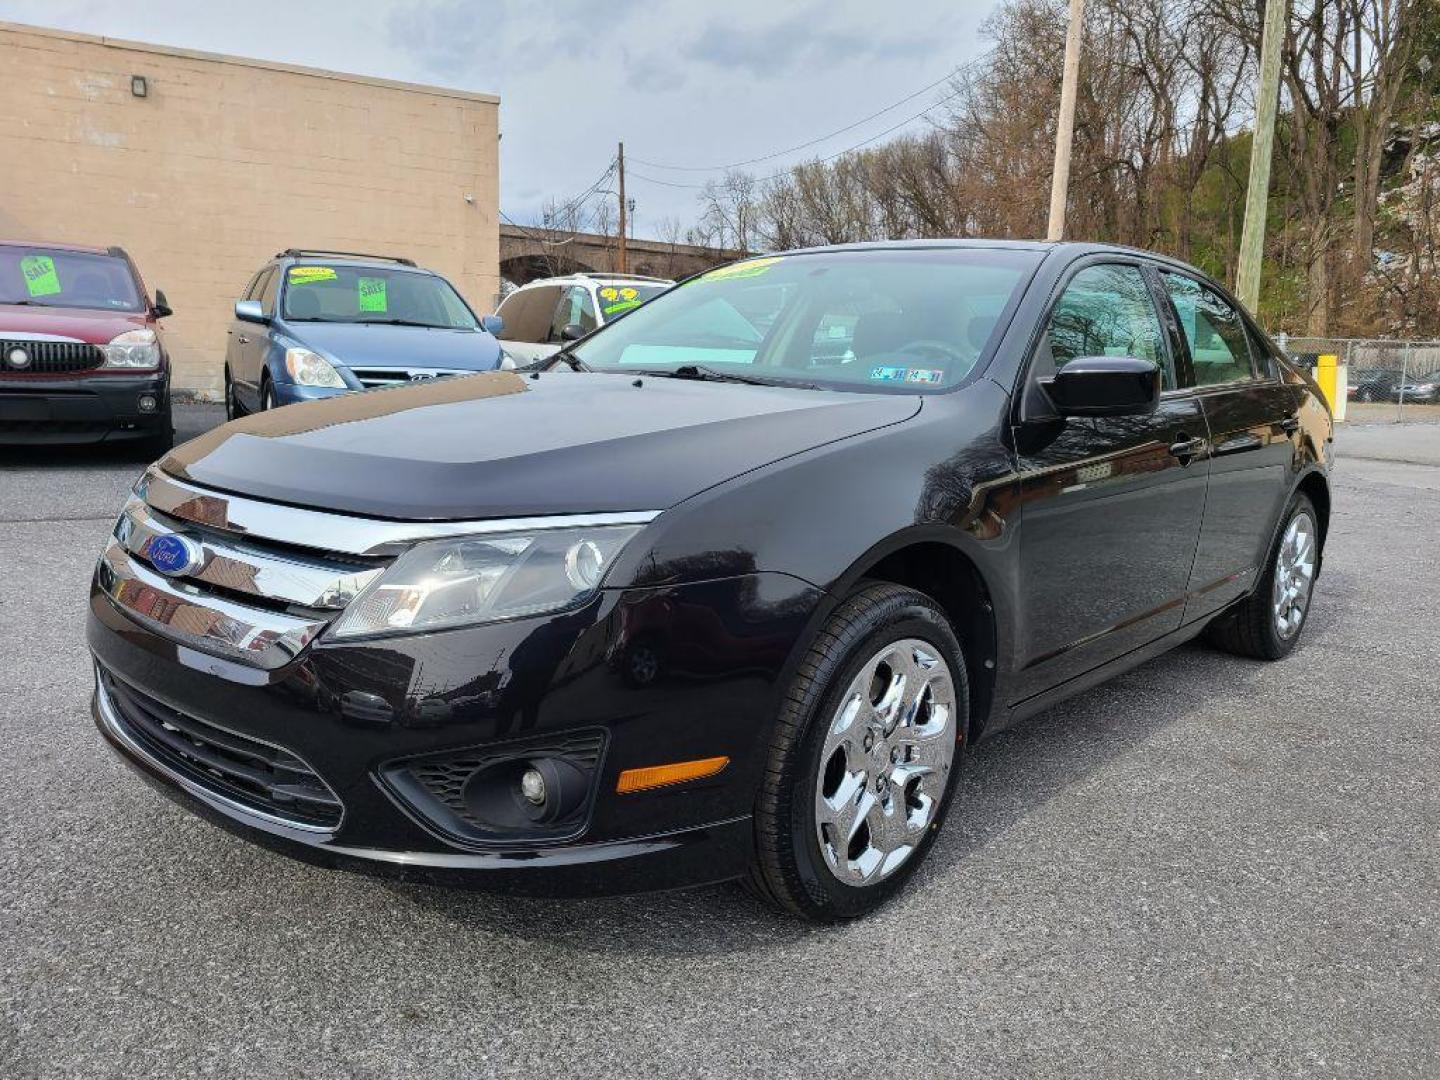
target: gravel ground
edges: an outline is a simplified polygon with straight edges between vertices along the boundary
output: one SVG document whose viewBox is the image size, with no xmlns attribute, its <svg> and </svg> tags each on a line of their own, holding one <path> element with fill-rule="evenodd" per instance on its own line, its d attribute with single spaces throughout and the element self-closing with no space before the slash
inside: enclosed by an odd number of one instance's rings
<svg viewBox="0 0 1440 1080">
<path fill-rule="evenodd" d="M 731 887 L 603 902 L 526 902 L 416 885 L 391 885 L 293 863 L 212 828 L 152 793 L 105 750 L 88 717 L 82 605 L 94 556 L 137 467 L 90 453 L 0 458 L 0 697 L 5 733 L 0 751 L 0 1077 L 791 1076 L 1433 1077 L 1440 1074 L 1440 793 L 1440 634 L 1440 469 L 1398 461 L 1342 460 L 1328 560 L 1303 647 L 1286 663 L 1263 666 L 1188 646 L 985 743 L 972 758 L 948 830 L 906 894 L 876 917 L 839 929 L 817 929 L 774 916 Z M 214 409 L 186 409 L 181 427 L 192 434 L 217 417 Z"/>
</svg>

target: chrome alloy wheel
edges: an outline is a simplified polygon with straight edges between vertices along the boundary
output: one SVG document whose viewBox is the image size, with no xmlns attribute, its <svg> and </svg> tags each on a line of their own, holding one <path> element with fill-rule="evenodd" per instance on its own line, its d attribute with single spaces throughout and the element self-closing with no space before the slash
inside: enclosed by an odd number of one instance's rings
<svg viewBox="0 0 1440 1080">
<path fill-rule="evenodd" d="M 1296 516 L 1290 523 L 1281 542 L 1274 571 L 1273 600 L 1273 612 L 1277 634 L 1283 640 L 1288 640 L 1298 632 L 1303 622 L 1310 598 L 1315 571 L 1316 546 L 1314 521 L 1306 512 Z"/>
<path fill-rule="evenodd" d="M 958 739 L 953 673 L 937 647 L 916 638 L 890 643 L 872 656 L 850 683 L 830 721 L 823 746 L 814 804 L 817 836 L 827 866 L 840 882 L 854 886 L 870 885 L 889 876 L 907 861 L 936 817 L 947 783 Z"/>
</svg>

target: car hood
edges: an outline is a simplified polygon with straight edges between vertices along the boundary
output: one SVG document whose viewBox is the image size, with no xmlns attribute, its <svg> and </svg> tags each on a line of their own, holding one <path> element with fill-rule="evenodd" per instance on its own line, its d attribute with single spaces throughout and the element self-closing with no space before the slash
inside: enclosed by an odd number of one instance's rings
<svg viewBox="0 0 1440 1080">
<path fill-rule="evenodd" d="M 101 309 L 83 309 L 0 304 L 0 337 L 17 334 L 38 335 L 50 335 L 78 340 L 93 344 L 106 344 L 122 333 L 147 326 L 146 314 L 142 312 L 118 312 Z"/>
<path fill-rule="evenodd" d="M 283 333 L 301 345 L 324 353 L 345 366 L 360 368 L 438 368 L 485 371 L 497 368 L 501 348 L 493 336 L 482 330 L 460 330 L 353 323 L 287 322 L 282 328 Z"/>
<path fill-rule="evenodd" d="M 160 465 L 170 475 L 213 489 L 301 506 L 391 519 L 450 520 L 593 512 L 663 510 L 717 483 L 813 447 L 906 420 L 920 409 L 919 397 L 846 393 L 619 375 L 555 373 L 528 378 L 514 372 L 494 372 L 292 406 L 231 422 L 173 451 Z"/>
</svg>

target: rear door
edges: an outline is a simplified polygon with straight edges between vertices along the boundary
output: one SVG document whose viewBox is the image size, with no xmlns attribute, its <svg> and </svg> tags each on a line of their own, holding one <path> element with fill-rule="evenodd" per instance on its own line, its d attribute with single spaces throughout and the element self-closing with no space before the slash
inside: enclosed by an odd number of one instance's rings
<svg viewBox="0 0 1440 1080">
<path fill-rule="evenodd" d="M 1012 703 L 1048 690 L 1180 627 L 1204 510 L 1207 478 L 1205 417 L 1199 400 L 1181 384 L 1149 280 L 1139 261 L 1105 256 L 1075 270 L 1053 306 L 1026 377 L 1015 436 L 1021 476 L 1019 673 Z M 1164 390 L 1157 412 L 1147 416 L 1058 419 L 1038 383 L 1072 358 L 1122 354 L 1155 361 L 1162 369 Z"/>
<path fill-rule="evenodd" d="M 249 337 L 258 329 L 254 324 L 235 318 L 233 314 L 227 333 L 226 354 L 226 366 L 230 373 L 236 395 L 243 408 L 253 408 L 250 380 L 243 369 L 243 349 Z M 262 281 L 269 270 L 264 267 L 252 277 L 238 299 L 249 300 L 257 298 Z"/>
<path fill-rule="evenodd" d="M 1186 613 L 1187 622 L 1210 614 L 1253 589 L 1286 499 L 1298 423 L 1296 393 L 1279 378 L 1278 366 L 1248 331 L 1239 310 L 1209 283 L 1166 267 L 1158 274 L 1176 323 L 1209 428 L 1210 487 L 1191 586 L 1193 595 Z"/>
</svg>

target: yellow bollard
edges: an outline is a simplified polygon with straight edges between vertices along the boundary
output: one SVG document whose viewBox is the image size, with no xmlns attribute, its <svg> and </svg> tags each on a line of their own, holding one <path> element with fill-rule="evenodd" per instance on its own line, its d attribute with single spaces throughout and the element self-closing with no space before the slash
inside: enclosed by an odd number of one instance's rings
<svg viewBox="0 0 1440 1080">
<path fill-rule="evenodd" d="M 1322 354 L 1318 356 L 1315 374 L 1316 380 L 1330 407 L 1332 414 L 1337 410 L 1337 391 L 1338 357 L 1334 354 Z"/>
</svg>

